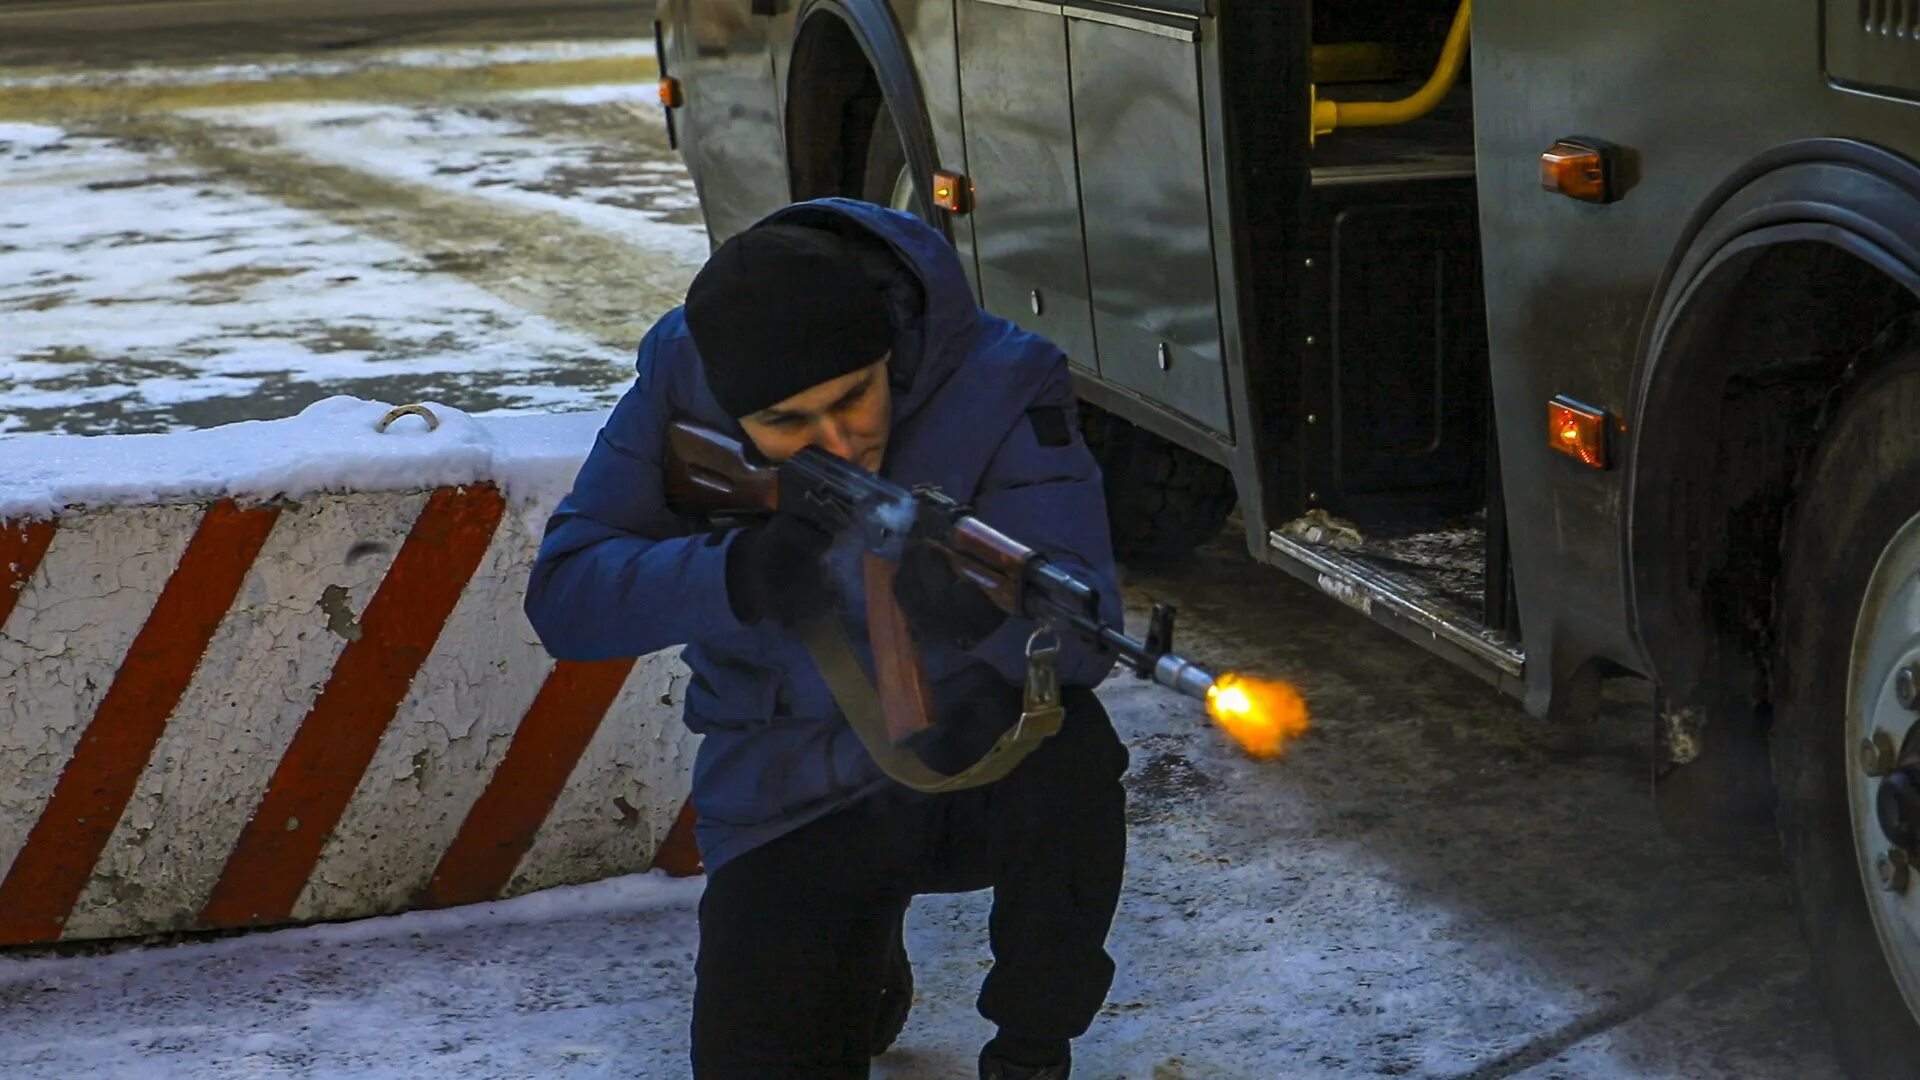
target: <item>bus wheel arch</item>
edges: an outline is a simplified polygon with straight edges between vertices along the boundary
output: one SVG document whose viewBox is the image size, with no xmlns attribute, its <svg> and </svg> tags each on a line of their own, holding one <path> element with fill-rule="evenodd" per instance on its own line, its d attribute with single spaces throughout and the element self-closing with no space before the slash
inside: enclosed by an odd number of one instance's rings
<svg viewBox="0 0 1920 1080">
<path fill-rule="evenodd" d="M 1857 619 L 1891 531 L 1883 519 L 1920 513 L 1920 408 L 1920 167 L 1863 144 L 1823 140 L 1766 154 L 1704 207 L 1668 273 L 1634 386 L 1622 519 L 1633 630 L 1661 692 L 1663 735 L 1659 785 L 1661 818 L 1697 838 L 1760 837 L 1753 825 L 1773 816 L 1778 823 L 1794 898 L 1845 1058 L 1863 1075 L 1920 1053 L 1920 894 L 1912 942 L 1887 936 L 1881 910 L 1890 895 L 1875 879 L 1891 847 L 1868 818 L 1857 835 L 1857 710 L 1844 691 L 1856 681 Z M 1902 408 L 1914 422 L 1887 422 Z"/>
<path fill-rule="evenodd" d="M 1764 657 L 1784 514 L 1832 393 L 1858 365 L 1871 362 L 1889 326 L 1920 303 L 1920 166 L 1865 144 L 1825 138 L 1782 146 L 1755 159 L 1723 184 L 1695 215 L 1665 274 L 1642 349 L 1626 414 L 1622 523 L 1630 622 L 1649 672 L 1676 699 L 1714 696 L 1746 659 Z"/>
<path fill-rule="evenodd" d="M 871 184 L 865 174 L 871 160 L 891 157 L 872 146 L 877 131 L 890 121 L 907 169 L 915 179 L 931 178 L 937 161 L 931 126 L 911 54 L 895 19 L 884 0 L 804 0 L 796 14 L 794 46 L 787 76 L 785 117 L 792 198 L 796 201 L 831 196 L 869 197 L 893 187 L 893 177 Z M 935 211 L 924 183 L 914 184 L 914 212 L 951 239 L 947 215 Z"/>
</svg>

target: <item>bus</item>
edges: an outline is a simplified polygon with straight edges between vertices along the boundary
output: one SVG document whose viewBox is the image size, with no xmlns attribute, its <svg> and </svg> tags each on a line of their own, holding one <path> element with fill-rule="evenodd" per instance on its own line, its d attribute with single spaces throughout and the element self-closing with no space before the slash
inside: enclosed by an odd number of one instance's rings
<svg viewBox="0 0 1920 1080">
<path fill-rule="evenodd" d="M 905 208 L 946 234 L 985 308 L 1057 342 L 1071 357 L 1088 441 L 1104 466 L 1117 546 L 1136 554 L 1186 551 L 1237 520 L 1249 551 L 1557 719 L 1590 714 L 1603 679 L 1629 675 L 1652 683 L 1657 806 L 1665 822 L 1708 837 L 1759 810 L 1775 816 L 1822 997 L 1853 1075 L 1912 1075 L 1920 1056 L 1920 476 L 1920 3 L 1903 0 L 1632 0 L 1600 6 L 1506 0 L 663 0 L 656 14 L 663 103 L 716 243 L 788 201 L 841 194 Z"/>
</svg>

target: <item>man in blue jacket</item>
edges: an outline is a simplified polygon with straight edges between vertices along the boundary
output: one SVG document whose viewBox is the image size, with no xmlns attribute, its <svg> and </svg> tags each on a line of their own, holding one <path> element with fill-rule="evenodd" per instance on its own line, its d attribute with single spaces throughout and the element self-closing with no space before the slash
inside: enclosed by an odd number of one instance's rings
<svg viewBox="0 0 1920 1080">
<path fill-rule="evenodd" d="M 691 797 L 706 871 L 691 1035 L 696 1078 L 861 1077 L 904 1025 L 912 988 L 900 927 L 912 895 L 994 888 L 989 934 L 995 960 L 977 1004 L 998 1032 L 980 1053 L 982 1078 L 1058 1080 L 1068 1075 L 1071 1042 L 1091 1025 L 1114 975 L 1104 944 L 1119 892 L 1125 848 L 1121 776 L 1128 756 L 1093 693 L 1111 660 L 1070 642 L 1058 658 L 1066 713 L 1062 728 L 1001 780 L 968 790 L 927 796 L 888 779 L 867 755 L 793 626 L 832 611 L 869 667 L 860 580 L 832 570 L 832 539 L 788 514 L 727 530 L 675 513 L 663 496 L 665 428 L 682 417 L 744 437 L 773 462 L 814 445 L 905 485 L 933 484 L 1102 591 L 1105 618 L 1121 616 L 1099 472 L 1079 435 L 1066 360 L 1055 346 L 979 309 L 954 251 L 912 216 L 849 200 L 824 200 L 787 207 L 722 245 L 693 283 L 685 306 L 659 320 L 640 345 L 637 382 L 617 406 L 548 527 L 531 580 L 525 609 L 549 651 L 569 660 L 631 657 L 682 644 L 692 675 L 683 715 L 701 735 Z M 894 588 L 919 644 L 941 722 L 929 758 L 982 750 L 1019 717 L 1031 622 L 1007 617 L 931 551 L 910 550 Z"/>
</svg>

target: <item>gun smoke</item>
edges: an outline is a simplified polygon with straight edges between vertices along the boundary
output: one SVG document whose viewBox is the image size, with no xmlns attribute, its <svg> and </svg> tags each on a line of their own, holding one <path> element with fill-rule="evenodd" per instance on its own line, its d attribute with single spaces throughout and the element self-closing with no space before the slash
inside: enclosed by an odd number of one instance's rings
<svg viewBox="0 0 1920 1080">
<path fill-rule="evenodd" d="M 860 596 L 864 587 L 863 556 L 870 553 L 896 562 L 903 553 L 917 516 L 917 504 L 910 494 L 895 498 L 875 499 L 855 514 L 853 527 L 836 536 L 823 560 L 843 597 Z"/>
</svg>

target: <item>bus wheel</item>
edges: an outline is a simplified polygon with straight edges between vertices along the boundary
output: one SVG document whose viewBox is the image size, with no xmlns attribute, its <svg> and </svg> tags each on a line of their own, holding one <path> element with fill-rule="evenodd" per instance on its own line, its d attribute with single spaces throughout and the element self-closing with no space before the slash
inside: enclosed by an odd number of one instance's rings
<svg viewBox="0 0 1920 1080">
<path fill-rule="evenodd" d="M 1852 1077 L 1911 1077 L 1920 1059 L 1920 348 L 1866 378 L 1841 407 L 1801 481 L 1786 541 L 1777 615 L 1778 637 L 1773 673 L 1775 703 L 1774 767 L 1782 835 L 1792 891 L 1812 955 L 1815 983 L 1835 1027 L 1842 1055 Z"/>
<path fill-rule="evenodd" d="M 1185 555 L 1215 537 L 1230 516 L 1236 498 L 1232 475 L 1223 467 L 1116 416 L 1083 403 L 1080 408 L 1084 438 L 1102 470 L 1114 551 L 1121 556 L 1168 557 Z"/>
<path fill-rule="evenodd" d="M 909 168 L 903 143 L 888 106 L 883 102 L 876 111 L 863 172 L 862 200 L 918 215 L 919 211 L 915 180 Z"/>
</svg>

